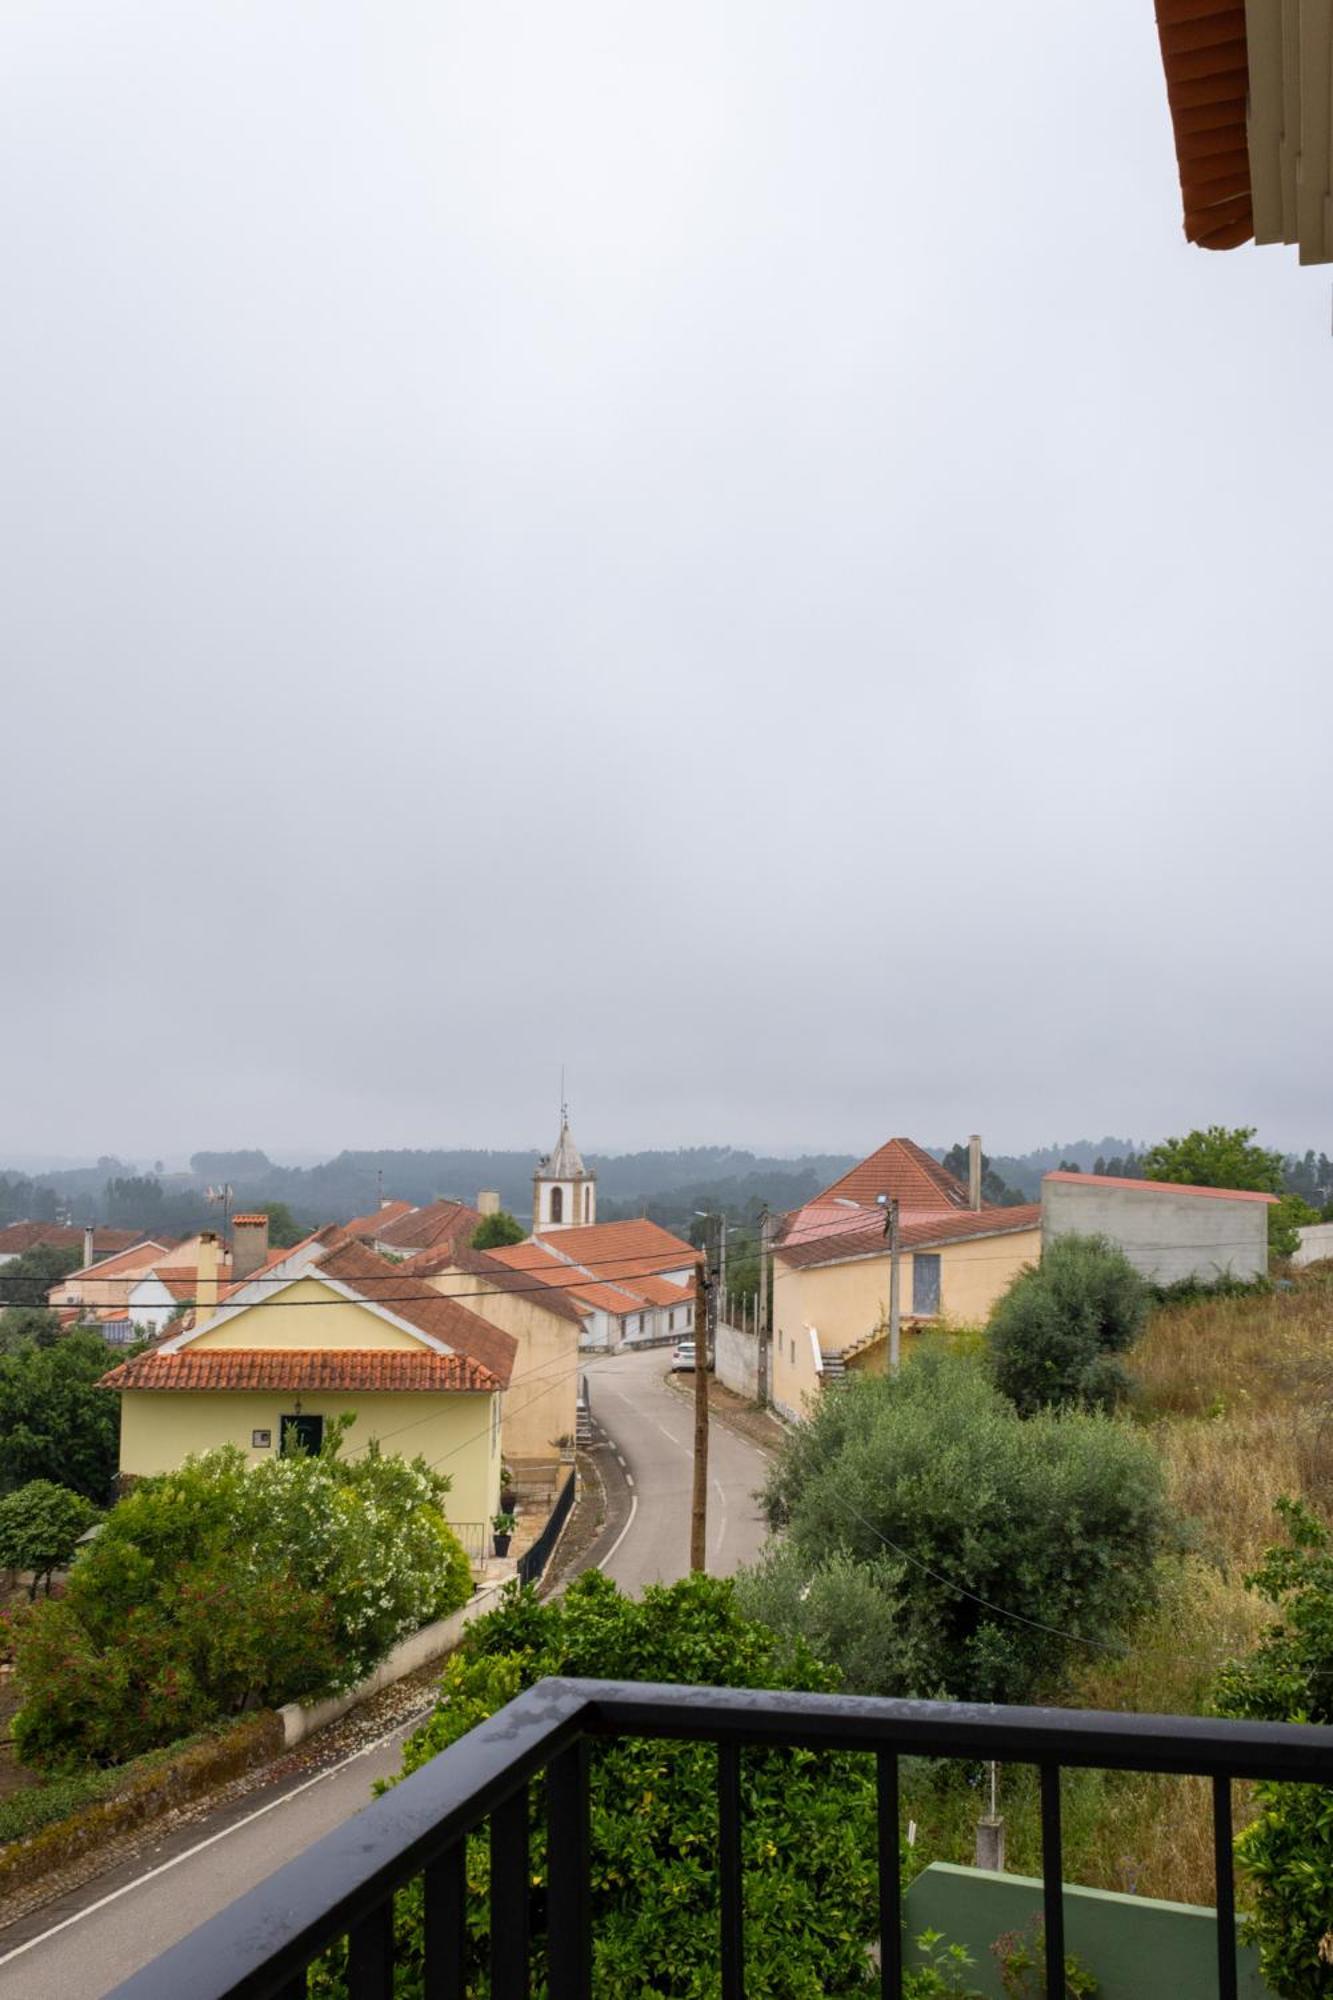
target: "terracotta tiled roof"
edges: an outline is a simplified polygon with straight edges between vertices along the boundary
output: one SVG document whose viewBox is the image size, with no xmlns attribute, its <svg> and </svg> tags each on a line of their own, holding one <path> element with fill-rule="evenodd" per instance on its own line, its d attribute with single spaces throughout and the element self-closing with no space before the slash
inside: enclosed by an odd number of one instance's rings
<svg viewBox="0 0 1333 2000">
<path fill-rule="evenodd" d="M 534 1240 L 611 1284 L 635 1275 L 694 1266 L 701 1253 L 694 1247 L 645 1217 L 624 1222 L 613 1222 L 546 1231 Z"/>
<path fill-rule="evenodd" d="M 168 1254 L 171 1246 L 158 1240 L 140 1238 L 130 1247 L 71 1274 L 57 1283 L 69 1283 L 75 1280 L 91 1279 L 100 1280 L 131 1275 L 138 1271 L 152 1268 L 154 1259 L 161 1259 Z"/>
<path fill-rule="evenodd" d="M 1248 240 L 1254 233 L 1251 172 L 1247 127 L 1247 102 L 1250 84 L 1245 5 L 1242 0 L 1156 0 L 1156 11 L 1182 194 L 1186 239 L 1210 249 L 1230 249 Z"/>
<path fill-rule="evenodd" d="M 635 1278 L 624 1288 L 649 1303 L 656 1305 L 676 1306 L 687 1302 L 694 1296 L 694 1283 L 679 1284 L 660 1276 L 649 1275 Z"/>
<path fill-rule="evenodd" d="M 480 1212 L 459 1201 L 441 1200 L 403 1216 L 372 1232 L 374 1240 L 403 1251 L 445 1247 L 456 1242 L 467 1243 L 482 1220 Z"/>
<path fill-rule="evenodd" d="M 22 1221 L 0 1228 L 0 1257 L 16 1256 L 38 1247 L 82 1250 L 84 1235 L 83 1227 L 49 1222 Z M 141 1232 L 123 1229 L 98 1227 L 94 1231 L 94 1256 L 100 1258 L 113 1256 L 141 1241 Z"/>
<path fill-rule="evenodd" d="M 156 1267 L 148 1276 L 157 1278 L 169 1291 L 177 1302 L 194 1300 L 197 1284 L 197 1273 L 194 1269 L 185 1267 Z"/>
<path fill-rule="evenodd" d="M 820 1193 L 807 1206 L 849 1201 L 873 1209 L 880 1193 L 899 1200 L 900 1210 L 915 1209 L 967 1208 L 967 1190 L 961 1181 L 910 1139 L 898 1137 L 889 1141 Z"/>
<path fill-rule="evenodd" d="M 503 1386 L 489 1370 L 471 1356 L 399 1349 L 201 1349 L 176 1353 L 148 1352 L 118 1366 L 101 1379 L 99 1386 L 115 1390 L 241 1390 L 401 1392 L 491 1392 Z"/>
<path fill-rule="evenodd" d="M 426 1250 L 397 1267 L 400 1274 L 426 1279 L 447 1271 L 455 1270 L 476 1278 L 497 1290 L 528 1295 L 543 1309 L 580 1324 L 583 1316 L 568 1292 L 555 1289 L 554 1282 L 561 1274 L 566 1280 L 574 1275 L 567 1266 L 552 1263 L 551 1284 L 538 1295 L 538 1288 L 547 1282 L 540 1276 L 504 1264 L 496 1254 L 461 1248 Z"/>
<path fill-rule="evenodd" d="M 290 1261 L 296 1269 L 302 1261 L 314 1262 L 314 1257 L 310 1253 L 325 1241 L 325 1231 L 309 1235 L 294 1245 L 271 1249 L 266 1259 L 244 1278 L 226 1284 L 220 1291 L 219 1299 L 224 1302 L 251 1284 L 275 1274 Z M 339 1232 L 329 1238 L 331 1243 L 344 1241 L 339 1226 L 333 1225 L 329 1228 Z"/>
<path fill-rule="evenodd" d="M 266 1212 L 259 1212 L 236 1214 L 231 1218 L 233 1227 L 239 1225 L 264 1225 L 268 1223 L 269 1218 Z"/>
<path fill-rule="evenodd" d="M 336 1278 L 369 1302 L 378 1303 L 401 1320 L 477 1361 L 494 1376 L 500 1387 L 508 1387 L 518 1346 L 517 1340 L 420 1279 L 409 1275 L 357 1242 L 343 1243 L 316 1262 L 314 1273 Z"/>
<path fill-rule="evenodd" d="M 364 1216 L 354 1218 L 340 1226 L 347 1236 L 369 1240 L 381 1232 L 386 1225 L 414 1212 L 414 1205 L 406 1201 L 395 1200 L 386 1202 L 375 1210 Z"/>
<path fill-rule="evenodd" d="M 1094 1188 L 1116 1188 L 1140 1192 L 1169 1193 L 1236 1201 L 1274 1203 L 1280 1198 L 1271 1193 L 1209 1187 L 1189 1184 L 1054 1171 L 1043 1175 L 1043 1184 L 1050 1183 L 1085 1185 Z"/>
<path fill-rule="evenodd" d="M 899 1240 L 902 1250 L 926 1249 L 967 1240 L 1007 1235 L 1038 1229 L 1042 1220 L 1039 1203 L 1008 1207 L 986 1207 L 976 1211 L 942 1210 L 934 1214 L 914 1215 L 900 1221 Z M 863 1257 L 889 1254 L 882 1220 L 866 1221 L 863 1217 L 859 1227 L 841 1229 L 822 1236 L 804 1237 L 778 1246 L 776 1253 L 790 1268 L 807 1268 Z"/>
</svg>

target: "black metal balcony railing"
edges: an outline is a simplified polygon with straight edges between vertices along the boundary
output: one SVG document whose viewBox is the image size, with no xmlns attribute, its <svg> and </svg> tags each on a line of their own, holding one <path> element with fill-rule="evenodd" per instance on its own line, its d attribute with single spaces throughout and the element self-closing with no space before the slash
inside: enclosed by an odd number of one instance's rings
<svg viewBox="0 0 1333 2000">
<path fill-rule="evenodd" d="M 606 1737 L 699 1739 L 717 1745 L 720 1986 L 723 2000 L 744 1995 L 740 1758 L 746 1746 L 868 1751 L 877 1763 L 881 1977 L 884 2000 L 900 2000 L 903 1978 L 898 1785 L 898 1757 L 916 1755 L 1034 1764 L 1040 1776 L 1046 1991 L 1064 1993 L 1060 1773 L 1073 1766 L 1196 1775 L 1212 1779 L 1219 2000 L 1236 2000 L 1231 1783 L 1241 1778 L 1333 1783 L 1333 1730 L 1305 1726 L 554 1679 L 541 1682 L 116 1989 L 113 2000 L 304 2000 L 307 1966 L 331 1943 L 346 1936 L 351 2000 L 390 2000 L 394 1975 L 393 1893 L 420 1875 L 425 1880 L 425 2000 L 463 2000 L 467 1834 L 489 1823 L 492 2000 L 523 2000 L 530 1988 L 529 1783 L 544 1771 L 550 1828 L 545 1938 L 551 2000 L 589 2000 L 592 1973 L 588 1745 Z"/>
</svg>

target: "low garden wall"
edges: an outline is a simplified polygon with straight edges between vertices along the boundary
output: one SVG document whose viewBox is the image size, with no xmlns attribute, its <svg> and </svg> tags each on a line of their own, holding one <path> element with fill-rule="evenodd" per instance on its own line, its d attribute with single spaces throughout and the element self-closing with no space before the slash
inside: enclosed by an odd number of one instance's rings
<svg viewBox="0 0 1333 2000">
<path fill-rule="evenodd" d="M 1098 2000 L 1217 2000 L 1216 1913 L 1211 1909 L 1068 1885 L 1064 1889 L 1066 1952 L 1074 1954 L 1096 1975 Z M 1021 1931 L 1042 1909 L 1042 1885 L 1037 1879 L 934 1862 L 915 1879 L 904 1897 L 908 1941 L 929 1929 L 941 1931 L 950 1943 L 962 1943 L 976 1963 L 967 1973 L 968 1983 L 989 2000 L 1004 2000 L 999 1963 L 990 1947 L 1004 1934 Z M 1252 1947 L 1242 1946 L 1238 1953 L 1238 2000 L 1271 2000 Z"/>
</svg>

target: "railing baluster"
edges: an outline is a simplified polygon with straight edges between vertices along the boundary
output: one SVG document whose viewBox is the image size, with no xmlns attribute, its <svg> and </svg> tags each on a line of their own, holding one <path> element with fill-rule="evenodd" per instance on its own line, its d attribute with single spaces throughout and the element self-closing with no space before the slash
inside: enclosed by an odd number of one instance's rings
<svg viewBox="0 0 1333 2000">
<path fill-rule="evenodd" d="M 393 1902 L 391 1897 L 376 1907 L 349 1933 L 347 1982 L 350 2000 L 392 2000 L 394 1960 Z"/>
<path fill-rule="evenodd" d="M 903 1984 L 903 1937 L 901 1891 L 899 1773 L 897 1753 L 882 1750 L 876 1755 L 877 1785 L 878 1883 L 882 2000 L 901 2000 Z"/>
<path fill-rule="evenodd" d="M 1040 1780 L 1046 1989 L 1049 2000 L 1064 2000 L 1065 1982 L 1064 1960 L 1063 1875 L 1061 1824 L 1060 1768 L 1057 1763 L 1041 1763 Z"/>
<path fill-rule="evenodd" d="M 423 2000 L 465 2000 L 465 1972 L 466 1842 L 464 1838 L 424 1870 L 423 1884 L 424 1904 L 424 1951 Z"/>
<path fill-rule="evenodd" d="M 735 1743 L 719 1743 L 717 1757 L 717 1774 L 719 1809 L 719 1846 L 721 1985 L 722 2000 L 744 2000 L 744 1961 L 741 1833 L 740 1752 Z"/>
<path fill-rule="evenodd" d="M 1236 2000 L 1238 1987 L 1234 1891 L 1232 1806 L 1230 1780 L 1215 1776 L 1212 1781 L 1219 2000 Z"/>
<path fill-rule="evenodd" d="M 530 1909 L 529 1866 L 529 1789 L 527 1785 L 493 1810 L 490 1825 L 490 1921 L 492 2000 L 528 2000 Z"/>
<path fill-rule="evenodd" d="M 590 1836 L 589 1829 L 589 1745 L 582 1737 L 552 1760 L 547 1772 L 548 1804 L 548 1943 L 551 2000 L 589 2000 L 591 1988 Z"/>
</svg>

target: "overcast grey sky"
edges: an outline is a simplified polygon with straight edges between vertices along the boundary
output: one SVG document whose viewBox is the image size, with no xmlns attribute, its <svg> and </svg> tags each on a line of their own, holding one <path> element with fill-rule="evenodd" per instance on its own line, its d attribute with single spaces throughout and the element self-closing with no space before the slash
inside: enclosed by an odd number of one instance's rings
<svg viewBox="0 0 1333 2000">
<path fill-rule="evenodd" d="M 434 0 L 129 0 L 115 7 L 9 0 L 0 29 L 0 424 L 4 1049 L 0 1153 L 550 1143 L 562 1060 L 585 1145 L 868 1146 L 895 1131 L 939 1141 L 978 1128 L 1000 1150 L 1083 1133 L 1153 1134 L 1216 1118 L 1333 1149 L 1328 1033 L 1330 278 L 1277 249 L 1210 255 L 1185 246 L 1151 1 L 1090 11 L 1056 0 L 912 9 L 875 0 Z"/>
</svg>

